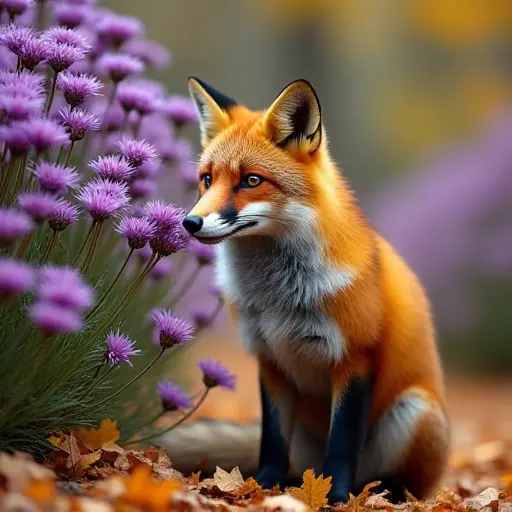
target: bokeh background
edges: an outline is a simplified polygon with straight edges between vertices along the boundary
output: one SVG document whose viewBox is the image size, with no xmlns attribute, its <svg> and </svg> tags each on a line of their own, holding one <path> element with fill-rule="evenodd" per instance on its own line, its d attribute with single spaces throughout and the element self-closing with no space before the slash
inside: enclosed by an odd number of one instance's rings
<svg viewBox="0 0 512 512">
<path fill-rule="evenodd" d="M 174 55 L 171 69 L 155 73 L 171 90 L 186 94 L 186 77 L 194 73 L 251 108 L 267 107 L 286 84 L 297 78 L 308 78 L 319 94 L 333 155 L 359 193 L 362 204 L 375 226 L 394 243 L 421 277 L 431 297 L 439 333 L 439 341 L 448 375 L 512 375 L 512 4 L 511 0 L 396 0 L 389 2 L 368 0 L 106 0 L 103 5 L 140 18 L 146 24 L 148 35 L 168 47 Z M 236 398 L 226 398 L 225 408 L 212 398 L 211 412 L 225 417 L 243 416 L 256 385 L 254 365 L 236 347 L 236 334 L 223 313 L 212 331 L 205 334 L 194 349 L 228 362 L 241 379 Z M 209 300 L 201 291 L 210 277 L 206 271 L 188 300 L 196 305 Z M 187 132 L 197 145 L 197 130 L 192 126 Z"/>
</svg>

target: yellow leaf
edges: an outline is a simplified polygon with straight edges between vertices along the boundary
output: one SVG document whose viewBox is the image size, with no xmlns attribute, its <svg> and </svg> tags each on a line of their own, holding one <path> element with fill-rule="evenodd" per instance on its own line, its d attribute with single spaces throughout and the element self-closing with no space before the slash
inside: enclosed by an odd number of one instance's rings
<svg viewBox="0 0 512 512">
<path fill-rule="evenodd" d="M 244 481 L 243 477 L 240 472 L 238 466 L 232 469 L 231 473 L 228 473 L 219 467 L 215 467 L 217 468 L 213 477 L 214 483 L 221 491 L 228 492 L 233 492 L 239 489 L 244 485 Z"/>
<path fill-rule="evenodd" d="M 244 483 L 240 488 L 235 491 L 236 496 L 246 496 L 253 493 L 255 491 L 263 489 L 261 487 L 254 478 L 250 477 Z"/>
<path fill-rule="evenodd" d="M 313 469 L 309 469 L 304 472 L 303 477 L 303 483 L 301 488 L 288 488 L 286 492 L 291 495 L 301 500 L 311 507 L 317 509 L 328 504 L 327 495 L 331 488 L 331 477 L 324 478 L 322 474 L 316 478 L 315 473 Z"/>
<path fill-rule="evenodd" d="M 201 471 L 197 471 L 199 472 L 193 473 L 189 476 L 189 484 L 195 487 L 199 487 L 200 483 L 200 479 Z"/>
<path fill-rule="evenodd" d="M 75 469 L 76 474 L 76 478 L 81 478 L 81 477 L 86 469 L 96 462 L 101 458 L 101 451 L 99 450 L 86 455 L 82 456 L 77 463 Z"/>
<path fill-rule="evenodd" d="M 78 440 L 84 444 L 88 450 L 93 451 L 101 448 L 104 443 L 115 442 L 120 438 L 120 433 L 117 427 L 117 422 L 109 419 L 106 419 L 102 421 L 99 429 L 91 428 L 87 430 L 83 428 L 73 431 L 73 433 Z"/>
<path fill-rule="evenodd" d="M 49 437 L 48 440 L 53 446 L 58 447 L 59 447 L 63 440 L 62 439 L 62 438 L 53 435 Z"/>
</svg>

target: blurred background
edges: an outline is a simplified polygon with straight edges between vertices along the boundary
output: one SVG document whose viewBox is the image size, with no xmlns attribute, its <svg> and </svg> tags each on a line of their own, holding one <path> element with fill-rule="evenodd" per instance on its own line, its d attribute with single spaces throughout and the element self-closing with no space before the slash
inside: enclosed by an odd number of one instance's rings
<svg viewBox="0 0 512 512">
<path fill-rule="evenodd" d="M 371 0 L 226 0 L 211 2 L 204 0 L 106 0 L 103 5 L 136 16 L 146 24 L 148 34 L 173 52 L 173 66 L 154 75 L 174 91 L 186 94 L 186 77 L 193 73 L 253 109 L 267 107 L 286 84 L 297 78 L 308 78 L 319 94 L 333 155 L 357 191 L 371 221 L 398 248 L 423 281 L 431 297 L 439 331 L 439 342 L 449 377 L 473 375 L 512 376 L 512 1 L 503 0 L 395 0 L 391 3 Z M 206 332 L 194 349 L 225 361 L 240 376 L 236 398 L 225 391 L 225 403 L 212 399 L 202 412 L 224 417 L 250 418 L 259 413 L 255 397 L 256 373 L 251 361 L 236 346 L 236 335 L 223 313 L 213 330 Z M 191 299 L 199 304 L 207 300 L 200 291 L 211 276 L 206 272 Z M 186 131 L 198 147 L 196 126 Z"/>
</svg>

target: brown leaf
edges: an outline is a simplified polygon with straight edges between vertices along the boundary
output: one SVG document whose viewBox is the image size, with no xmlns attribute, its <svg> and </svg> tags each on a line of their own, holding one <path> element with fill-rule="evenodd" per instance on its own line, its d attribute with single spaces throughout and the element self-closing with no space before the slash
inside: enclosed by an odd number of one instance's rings
<svg viewBox="0 0 512 512">
<path fill-rule="evenodd" d="M 323 506 L 327 505 L 327 495 L 331 488 L 331 477 L 324 478 L 322 474 L 316 479 L 314 469 L 309 469 L 304 472 L 303 477 L 303 485 L 299 488 L 288 488 L 287 493 L 301 500 L 311 507 L 317 509 Z"/>
<path fill-rule="evenodd" d="M 476 496 L 471 498 L 464 499 L 464 504 L 471 510 L 478 511 L 490 506 L 493 512 L 497 512 L 499 505 L 499 499 L 505 497 L 505 495 L 502 491 L 489 487 Z"/>
<path fill-rule="evenodd" d="M 247 496 L 256 491 L 262 489 L 261 487 L 254 478 L 250 477 L 244 483 L 241 487 L 233 493 L 237 496 Z"/>
<path fill-rule="evenodd" d="M 77 479 L 82 477 L 86 469 L 96 462 L 101 459 L 101 450 L 89 454 L 81 456 L 77 463 L 75 467 L 75 474 Z"/>
<path fill-rule="evenodd" d="M 115 443 L 113 442 L 107 442 L 102 445 L 101 449 L 102 455 L 102 459 L 110 464 L 114 464 L 120 455 L 124 455 L 125 453 L 124 449 Z"/>
<path fill-rule="evenodd" d="M 200 486 L 200 479 L 201 471 L 199 471 L 191 474 L 188 479 L 191 486 L 198 487 Z"/>
<path fill-rule="evenodd" d="M 153 464 L 151 460 L 139 452 L 133 450 L 129 450 L 125 452 L 129 462 L 134 469 L 140 466 L 145 466 L 151 470 L 153 469 Z"/>
<path fill-rule="evenodd" d="M 368 507 L 374 509 L 386 509 L 387 507 L 393 505 L 384 497 L 390 492 L 386 490 L 380 493 L 369 496 L 364 503 L 364 507 Z"/>
<path fill-rule="evenodd" d="M 233 492 L 240 488 L 244 485 L 244 481 L 243 477 L 240 472 L 238 466 L 232 469 L 231 473 L 228 473 L 219 467 L 217 466 L 213 477 L 214 483 L 221 491 L 228 492 Z"/>
<path fill-rule="evenodd" d="M 73 431 L 73 434 L 91 451 L 93 451 L 101 448 L 104 443 L 115 442 L 120 438 L 120 433 L 117 427 L 117 422 L 108 419 L 102 421 L 99 429 L 93 428 L 86 430 L 82 428 Z"/>
</svg>

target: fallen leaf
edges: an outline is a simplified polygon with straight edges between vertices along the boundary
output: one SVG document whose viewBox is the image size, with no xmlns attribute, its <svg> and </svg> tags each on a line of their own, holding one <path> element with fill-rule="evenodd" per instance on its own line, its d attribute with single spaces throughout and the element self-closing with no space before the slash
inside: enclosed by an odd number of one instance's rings
<svg viewBox="0 0 512 512">
<path fill-rule="evenodd" d="M 101 448 L 102 454 L 102 459 L 111 464 L 114 464 L 119 456 L 125 454 L 124 449 L 120 447 L 120 446 L 113 442 L 108 442 L 103 444 Z"/>
<path fill-rule="evenodd" d="M 152 470 L 153 468 L 153 464 L 151 460 L 141 453 L 134 450 L 129 450 L 125 452 L 129 462 L 134 469 L 140 466 L 144 466 Z"/>
<path fill-rule="evenodd" d="M 244 481 L 243 477 L 240 472 L 238 466 L 232 469 L 231 473 L 228 473 L 219 467 L 217 466 L 213 477 L 214 483 L 221 491 L 226 492 L 233 492 L 240 488 L 244 485 Z"/>
<path fill-rule="evenodd" d="M 96 462 L 101 459 L 101 450 L 89 454 L 81 456 L 77 463 L 75 467 L 75 474 L 77 479 L 82 477 L 86 469 Z"/>
<path fill-rule="evenodd" d="M 91 452 L 101 448 L 104 443 L 115 442 L 120 438 L 120 433 L 117 427 L 117 422 L 109 419 L 104 419 L 98 429 L 94 428 L 87 429 L 81 428 L 73 431 L 73 433 Z"/>
<path fill-rule="evenodd" d="M 464 505 L 471 510 L 475 511 L 479 511 L 489 506 L 493 512 L 497 512 L 499 507 L 499 500 L 501 497 L 505 497 L 505 495 L 502 491 L 489 487 L 476 496 L 464 500 Z"/>
<path fill-rule="evenodd" d="M 23 494 L 31 499 L 37 503 L 42 505 L 47 504 L 51 502 L 55 499 L 56 493 L 56 484 L 54 479 L 46 479 L 42 480 L 36 480 L 29 483 L 24 490 Z"/>
<path fill-rule="evenodd" d="M 233 493 L 237 496 L 247 496 L 256 491 L 262 489 L 261 487 L 254 478 L 250 477 L 245 481 L 241 487 Z"/>
<path fill-rule="evenodd" d="M 191 486 L 198 487 L 200 486 L 200 479 L 201 471 L 199 471 L 191 474 L 188 479 Z"/>
<path fill-rule="evenodd" d="M 500 483 L 503 485 L 505 494 L 512 497 L 512 470 L 511 470 L 506 473 L 500 478 Z"/>
<path fill-rule="evenodd" d="M 63 440 L 62 437 L 59 437 L 55 435 L 51 435 L 48 439 L 48 442 L 54 446 L 57 447 L 59 447 Z"/>
<path fill-rule="evenodd" d="M 303 483 L 301 488 L 288 488 L 287 493 L 301 500 L 312 508 L 317 509 L 328 504 L 327 495 L 331 488 L 331 477 L 324 478 L 323 475 L 316 477 L 313 469 L 309 469 L 304 472 L 303 477 Z"/>
<path fill-rule="evenodd" d="M 364 503 L 364 507 L 375 509 L 383 509 L 393 505 L 384 497 L 390 492 L 386 490 L 380 493 L 369 496 Z"/>
</svg>

